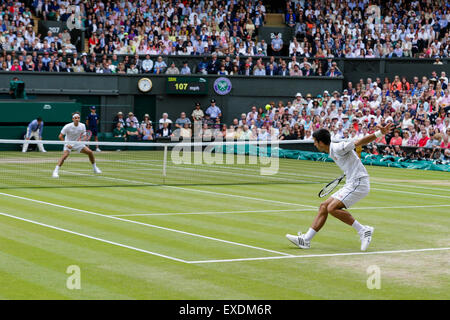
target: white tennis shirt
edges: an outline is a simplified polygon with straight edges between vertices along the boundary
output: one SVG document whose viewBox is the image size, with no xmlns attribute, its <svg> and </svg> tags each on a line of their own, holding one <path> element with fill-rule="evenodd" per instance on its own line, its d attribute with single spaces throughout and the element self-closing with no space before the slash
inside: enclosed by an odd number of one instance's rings
<svg viewBox="0 0 450 320">
<path fill-rule="evenodd" d="M 62 134 L 65 135 L 65 141 L 78 141 L 82 133 L 86 132 L 86 129 L 85 124 L 81 123 L 82 122 L 78 123 L 78 126 L 75 126 L 73 122 L 65 125 L 61 131 Z"/>
<path fill-rule="evenodd" d="M 354 141 L 350 140 L 351 141 L 346 141 L 334 143 L 332 142 L 330 145 L 330 151 L 329 155 L 345 174 L 346 176 L 346 183 L 350 183 L 362 177 L 369 177 L 368 173 L 357 154 L 354 150 L 355 146 Z"/>
</svg>

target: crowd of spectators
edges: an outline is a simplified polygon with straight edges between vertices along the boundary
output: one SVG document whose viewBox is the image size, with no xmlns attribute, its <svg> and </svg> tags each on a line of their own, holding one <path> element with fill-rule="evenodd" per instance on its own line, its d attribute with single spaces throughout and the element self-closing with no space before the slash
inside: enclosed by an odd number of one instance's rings
<svg viewBox="0 0 450 320">
<path fill-rule="evenodd" d="M 266 9 L 262 1 L 177 1 L 98 1 L 88 0 L 83 2 L 70 0 L 64 1 L 34 0 L 33 7 L 37 16 L 43 19 L 65 21 L 69 19 L 85 29 L 89 43 L 91 52 L 100 48 L 103 53 L 112 54 L 171 55 L 175 54 L 186 55 L 201 55 L 215 52 L 219 54 L 233 54 L 238 53 L 251 55 L 256 54 L 258 48 L 255 39 L 260 27 L 264 24 Z"/>
<path fill-rule="evenodd" d="M 123 74 L 150 73 L 186 74 L 201 73 L 227 75 L 338 76 L 343 75 L 335 64 L 331 66 L 333 58 L 420 57 L 434 58 L 439 65 L 442 58 L 448 57 L 450 46 L 449 30 L 450 6 L 439 1 L 397 1 L 393 2 L 377 1 L 312 1 L 308 0 L 286 1 L 286 23 L 294 29 L 295 38 L 288 44 L 284 44 L 279 34 L 275 34 L 270 44 L 258 38 L 259 28 L 264 25 L 266 9 L 262 1 L 155 1 L 114 1 L 34 0 L 30 9 L 22 2 L 4 3 L 0 8 L 0 50 L 0 71 L 34 71 L 112 73 Z M 50 31 L 45 35 L 34 34 L 32 12 L 41 19 L 68 22 L 84 29 L 89 40 L 87 52 L 78 52 L 68 30 L 55 34 Z M 200 56 L 204 59 L 196 65 L 185 63 L 178 65 L 171 59 L 172 55 Z M 290 59 L 278 58 L 285 53 L 290 55 Z M 264 62 L 262 57 L 276 56 Z"/>
<path fill-rule="evenodd" d="M 286 1 L 285 23 L 294 30 L 295 36 L 288 46 L 276 33 L 270 44 L 258 39 L 259 28 L 265 24 L 266 9 L 262 1 L 152 1 L 33 0 L 32 9 L 21 2 L 2 3 L 0 7 L 0 70 L 13 71 L 86 72 L 128 74 L 144 73 L 189 74 L 193 73 L 226 75 L 337 76 L 343 75 L 333 58 L 391 58 L 400 57 L 433 58 L 440 65 L 440 59 L 448 57 L 450 49 L 450 4 L 442 1 L 376 1 L 368 0 L 320 1 L 304 0 Z M 372 146 L 370 152 L 403 155 L 401 146 L 421 147 L 425 150 L 447 150 L 443 152 L 430 151 L 430 157 L 446 156 L 448 149 L 450 99 L 447 75 L 434 73 L 428 77 L 369 79 L 349 84 L 343 92 L 325 92 L 317 96 L 297 94 L 292 101 L 269 102 L 264 106 L 252 106 L 250 112 L 235 119 L 229 126 L 222 124 L 220 108 L 213 103 L 203 112 L 199 105 L 191 115 L 183 113 L 173 124 L 166 113 L 154 129 L 149 117 L 139 123 L 135 116 L 116 115 L 115 136 L 132 140 L 149 140 L 177 135 L 188 138 L 197 134 L 204 138 L 224 137 L 244 140 L 289 139 L 311 140 L 312 131 L 322 127 L 330 129 L 335 139 L 359 136 L 373 132 L 377 125 L 393 121 L 397 130 Z M 87 52 L 78 52 L 67 30 L 58 34 L 49 31 L 46 35 L 34 34 L 32 12 L 41 19 L 69 22 L 85 30 L 89 45 Z M 178 66 L 169 58 L 173 55 L 200 56 L 202 61 L 193 67 L 186 62 Z M 277 57 L 288 51 L 289 59 Z M 380 150 L 377 144 L 387 146 Z M 270 59 L 262 60 L 270 54 Z"/>
<path fill-rule="evenodd" d="M 142 57 L 137 54 L 133 56 L 126 55 L 122 56 L 115 54 L 111 56 L 93 53 L 89 55 L 85 53 L 79 54 L 75 52 L 68 54 L 50 50 L 48 51 L 34 51 L 29 54 L 25 51 L 21 52 L 12 51 L 9 53 L 4 50 L 0 56 L 0 71 L 62 72 L 116 74 L 169 74 L 173 75 L 208 74 L 213 74 L 231 76 L 236 75 L 259 76 L 285 76 L 289 77 L 302 76 L 317 76 L 338 77 L 343 75 L 336 62 L 331 59 L 309 59 L 305 57 L 298 62 L 296 55 L 289 59 L 284 59 L 280 57 L 271 56 L 264 61 L 262 57 L 248 57 L 242 58 L 238 56 L 234 57 L 228 56 L 220 58 L 214 53 L 209 57 L 204 56 L 196 65 L 189 65 L 188 61 L 182 61 L 181 65 L 177 65 L 173 60 L 168 61 L 167 57 L 160 56 L 153 58 L 149 55 Z"/>
<path fill-rule="evenodd" d="M 392 133 L 379 138 L 365 149 L 369 153 L 422 159 L 427 158 L 450 160 L 450 91 L 448 87 L 448 78 L 445 72 L 438 74 L 434 72 L 428 77 L 409 79 L 397 76 L 392 79 L 362 79 L 357 83 L 349 82 L 343 92 L 325 92 L 316 96 L 298 92 L 292 100 L 284 101 L 270 101 L 264 106 L 251 106 L 250 111 L 233 120 L 229 125 L 222 123 L 222 111 L 213 98 L 204 112 L 198 102 L 190 113 L 184 112 L 173 122 L 165 112 L 154 128 L 148 116 L 140 124 L 131 112 L 126 120 L 120 112 L 115 125 L 124 128 L 135 127 L 136 137 L 128 134 L 131 140 L 137 139 L 150 140 L 162 137 L 168 138 L 181 137 L 185 139 L 200 138 L 207 141 L 213 139 L 256 140 L 262 141 L 275 140 L 299 140 L 313 142 L 312 133 L 319 128 L 326 128 L 330 131 L 334 140 L 358 138 L 376 131 L 378 125 L 385 125 L 390 122 L 394 123 L 395 129 Z M 404 147 L 408 147 L 415 152 L 411 154 Z"/>
<path fill-rule="evenodd" d="M 242 1 L 142 1 L 66 1 L 34 0 L 32 6 L 34 13 L 42 19 L 65 21 L 72 20 L 80 27 L 84 28 L 89 42 L 89 52 L 98 54 L 181 55 L 202 55 L 207 54 L 228 55 L 265 56 L 269 54 L 280 55 L 289 44 L 289 55 L 305 56 L 311 58 L 337 57 L 356 58 L 398 57 L 441 58 L 449 57 L 450 43 L 449 33 L 450 7 L 446 1 L 358 1 L 354 0 L 334 1 L 320 1 L 304 0 L 286 1 L 285 23 L 294 29 L 295 38 L 287 45 L 277 36 L 268 43 L 258 40 L 257 35 L 266 18 L 266 9 L 262 1 L 250 0 Z M 8 47 L 19 47 L 22 39 L 27 40 L 26 46 L 37 47 L 52 46 L 46 34 L 39 37 L 25 33 L 33 22 L 30 9 L 20 2 L 9 6 L 5 4 L 2 9 L 6 13 L 3 19 L 2 28 L 6 35 L 19 40 L 15 43 L 3 43 Z M 74 51 L 73 44 L 58 36 L 56 40 L 61 46 L 61 50 Z"/>
<path fill-rule="evenodd" d="M 388 1 L 372 0 L 358 1 L 354 0 L 328 1 L 295 0 L 286 2 L 285 17 L 285 23 L 293 29 L 296 37 L 289 45 L 289 55 L 313 57 L 377 58 L 413 57 L 420 58 L 443 58 L 449 56 L 450 48 L 449 26 L 450 20 L 450 6 L 448 1 Z"/>
</svg>

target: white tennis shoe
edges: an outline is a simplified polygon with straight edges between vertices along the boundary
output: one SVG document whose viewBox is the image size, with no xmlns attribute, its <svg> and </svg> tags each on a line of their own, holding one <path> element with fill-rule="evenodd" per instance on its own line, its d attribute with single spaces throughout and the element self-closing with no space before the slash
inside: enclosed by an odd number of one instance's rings
<svg viewBox="0 0 450 320">
<path fill-rule="evenodd" d="M 370 226 L 365 226 L 365 227 L 362 231 L 358 233 L 360 235 L 361 245 L 361 251 L 366 251 L 371 241 L 374 230 L 374 228 Z"/>
<path fill-rule="evenodd" d="M 302 249 L 309 249 L 310 247 L 310 241 L 308 241 L 305 239 L 305 235 L 300 232 L 298 232 L 298 235 L 294 235 L 286 234 L 286 238 L 290 241 L 297 246 Z"/>
<path fill-rule="evenodd" d="M 54 178 L 59 178 L 59 175 L 57 170 L 54 170 L 52 176 Z"/>
<path fill-rule="evenodd" d="M 98 167 L 94 167 L 94 173 L 99 174 L 103 173 L 102 172 Z"/>
</svg>

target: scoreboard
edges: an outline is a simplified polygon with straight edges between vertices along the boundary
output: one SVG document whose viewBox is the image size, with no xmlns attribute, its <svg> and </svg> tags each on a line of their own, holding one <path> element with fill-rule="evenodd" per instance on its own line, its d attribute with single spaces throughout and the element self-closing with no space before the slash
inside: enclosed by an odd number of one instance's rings
<svg viewBox="0 0 450 320">
<path fill-rule="evenodd" d="M 166 81 L 166 94 L 187 94 L 208 95 L 208 82 L 206 78 L 198 77 L 194 77 L 174 76 L 176 77 L 169 76 Z"/>
</svg>

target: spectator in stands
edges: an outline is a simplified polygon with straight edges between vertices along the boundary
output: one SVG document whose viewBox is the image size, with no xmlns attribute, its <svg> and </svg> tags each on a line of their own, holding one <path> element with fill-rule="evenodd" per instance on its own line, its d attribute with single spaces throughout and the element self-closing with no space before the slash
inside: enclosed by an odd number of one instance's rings
<svg viewBox="0 0 450 320">
<path fill-rule="evenodd" d="M 425 147 L 428 142 L 429 139 L 427 131 L 424 129 L 422 129 L 421 132 L 421 137 L 418 141 L 418 146 L 421 147 Z"/>
<path fill-rule="evenodd" d="M 208 69 L 208 63 L 206 55 L 201 62 L 197 65 L 197 73 L 206 74 L 204 75 L 208 74 L 207 67 Z"/>
<path fill-rule="evenodd" d="M 10 71 L 23 71 L 22 67 L 23 66 L 19 65 L 19 61 L 18 60 L 14 60 L 12 67 L 11 65 Z"/>
<path fill-rule="evenodd" d="M 163 128 L 165 123 L 167 123 L 167 127 L 170 129 L 172 125 L 172 120 L 168 118 L 168 113 L 164 113 L 163 112 L 162 117 L 159 121 L 159 129 Z"/>
<path fill-rule="evenodd" d="M 126 72 L 128 74 L 138 74 L 139 72 L 139 71 L 134 62 L 132 62 Z"/>
<path fill-rule="evenodd" d="M 188 67 L 188 63 L 187 61 L 183 61 L 183 66 L 180 71 L 180 74 L 183 75 L 189 75 L 191 74 L 191 70 L 189 66 Z"/>
<path fill-rule="evenodd" d="M 142 72 L 145 73 L 151 73 L 153 68 L 154 63 L 153 62 L 150 57 L 151 56 L 147 54 L 145 59 L 142 62 Z"/>
<path fill-rule="evenodd" d="M 181 112 L 180 117 L 176 120 L 175 125 L 175 127 L 179 129 L 183 128 L 185 124 L 187 124 L 191 125 L 191 122 L 189 118 L 187 117 L 185 112 Z"/>
<path fill-rule="evenodd" d="M 162 127 L 156 131 L 156 137 L 159 138 L 168 138 L 172 136 L 172 131 L 169 126 L 169 122 L 164 122 L 163 124 L 162 122 Z"/>
<path fill-rule="evenodd" d="M 180 74 L 180 72 L 178 68 L 176 67 L 175 62 L 172 62 L 169 68 L 168 67 L 165 73 L 171 75 L 176 75 Z"/>
<path fill-rule="evenodd" d="M 342 76 L 342 74 L 338 71 L 336 70 L 334 66 L 333 66 L 328 70 L 330 71 L 327 71 L 325 75 L 329 77 L 335 77 Z"/>
<path fill-rule="evenodd" d="M 115 124 L 118 123 L 122 124 L 121 125 L 121 127 L 125 127 L 126 125 L 126 124 L 125 120 L 123 116 L 123 112 L 119 111 L 115 117 L 114 116 L 113 123 Z M 116 126 L 114 125 L 114 129 Z"/>
<path fill-rule="evenodd" d="M 410 133 L 410 134 L 409 138 L 407 142 L 407 146 L 414 147 L 418 145 L 418 141 L 419 141 L 415 130 L 413 129 Z"/>
<path fill-rule="evenodd" d="M 140 136 L 139 132 L 138 131 L 138 124 L 136 120 L 136 124 L 133 120 L 128 121 L 128 117 L 127 119 L 127 123 L 128 125 L 126 129 L 127 136 L 127 140 L 131 142 L 138 141 Z"/>
<path fill-rule="evenodd" d="M 125 142 L 126 140 L 126 131 L 124 128 L 122 123 L 121 122 L 117 122 L 113 131 L 113 137 L 115 141 L 120 142 Z"/>
<path fill-rule="evenodd" d="M 301 70 L 300 69 L 298 64 L 294 64 L 293 68 L 291 70 L 290 68 L 289 75 L 292 76 L 301 76 L 303 75 Z"/>
<path fill-rule="evenodd" d="M 293 12 L 291 8 L 289 8 L 288 11 L 285 16 L 285 21 L 286 25 L 292 28 L 296 25 L 297 18 L 295 14 Z"/>
<path fill-rule="evenodd" d="M 308 62 L 307 64 L 304 64 L 304 68 L 302 69 L 301 69 L 303 77 L 304 76 L 315 76 L 315 74 L 313 70 L 312 71 L 311 66 Z"/>
<path fill-rule="evenodd" d="M 253 70 L 253 74 L 256 76 L 264 76 L 266 75 L 266 71 L 264 65 L 260 62 L 262 61 L 258 60 L 256 65 L 255 66 Z"/>
<path fill-rule="evenodd" d="M 281 68 L 279 68 L 278 73 L 279 76 L 289 76 L 290 74 L 285 61 L 284 60 L 281 64 Z"/>
<path fill-rule="evenodd" d="M 151 122 L 148 122 L 142 130 L 142 140 L 148 141 L 153 140 L 154 140 L 154 133 L 153 129 L 152 124 Z"/>
<path fill-rule="evenodd" d="M 219 59 L 218 61 L 217 54 L 213 52 L 211 62 L 210 60 L 207 66 L 207 73 L 210 74 L 217 74 L 219 70 L 220 64 Z"/>
<path fill-rule="evenodd" d="M 144 114 L 144 117 L 140 125 L 139 130 L 141 134 L 142 134 L 142 133 L 144 129 L 145 128 L 146 128 L 148 123 L 152 124 L 152 120 L 151 122 L 149 114 Z"/>
<path fill-rule="evenodd" d="M 186 139 L 190 139 L 192 136 L 192 130 L 189 123 L 186 122 L 182 127 L 178 129 L 179 131 L 179 135 L 183 140 Z"/>
<path fill-rule="evenodd" d="M 131 126 L 136 128 L 137 130 L 139 126 L 139 124 L 138 119 L 134 116 L 133 112 L 129 112 L 128 115 L 128 116 L 125 121 L 126 125 L 126 127 L 130 127 Z"/>
<path fill-rule="evenodd" d="M 164 74 L 166 69 L 167 69 L 167 65 L 166 64 L 163 60 L 162 56 L 158 56 L 157 60 L 154 65 L 154 73 L 157 74 Z"/>
</svg>

